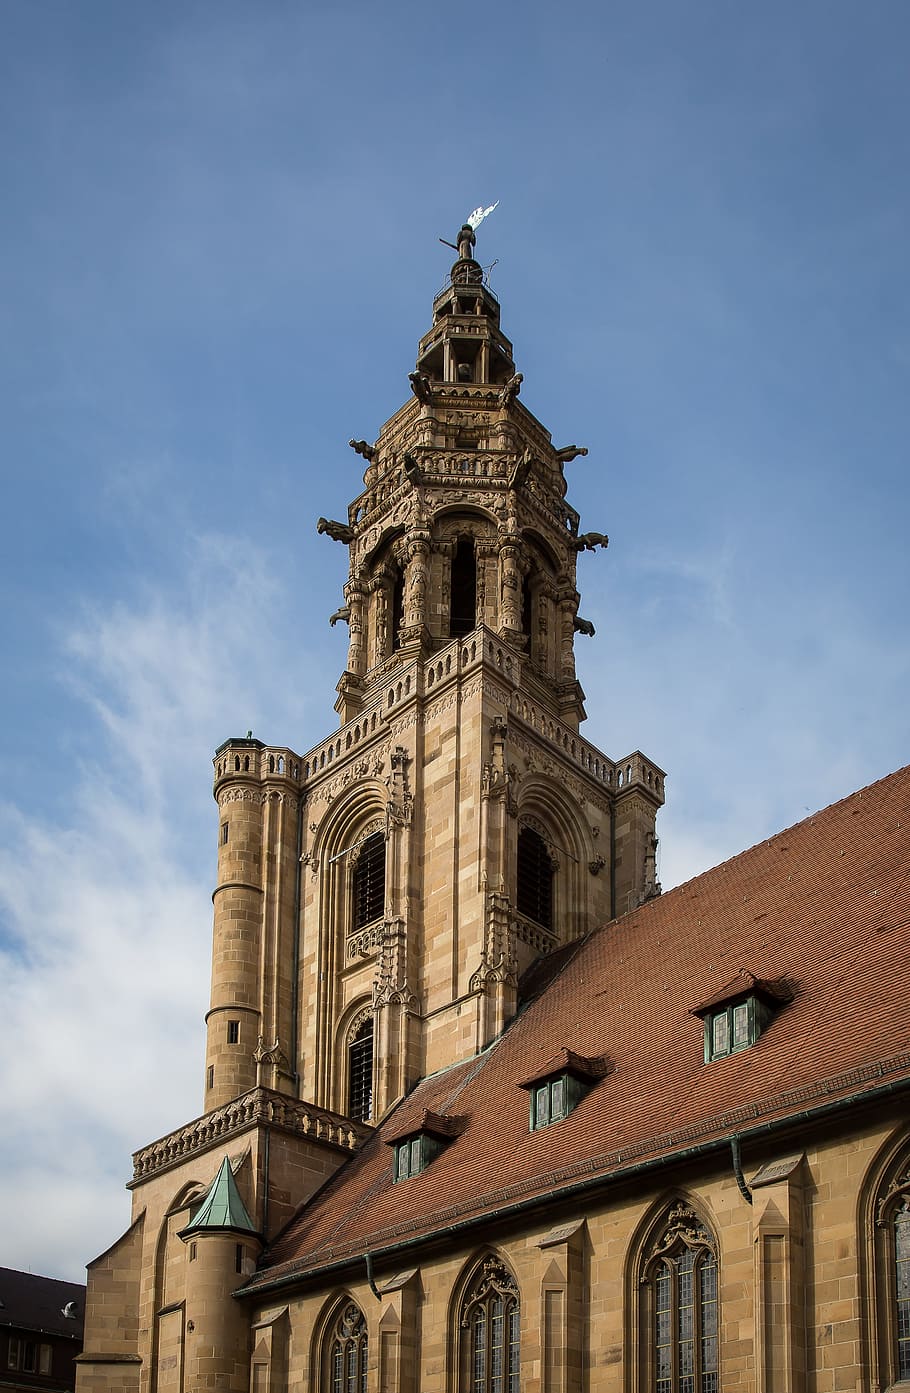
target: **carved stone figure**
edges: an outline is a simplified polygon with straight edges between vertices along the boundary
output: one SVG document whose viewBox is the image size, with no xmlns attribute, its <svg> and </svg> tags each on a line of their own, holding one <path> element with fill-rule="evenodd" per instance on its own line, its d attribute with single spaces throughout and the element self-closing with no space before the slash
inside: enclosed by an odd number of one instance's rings
<svg viewBox="0 0 910 1393">
<path fill-rule="evenodd" d="M 513 468 L 509 476 L 508 483 L 510 489 L 515 489 L 523 486 L 527 481 L 533 465 L 533 457 L 528 449 Z"/>
<path fill-rule="evenodd" d="M 375 446 L 370 444 L 365 440 L 356 440 L 352 438 L 348 443 L 351 448 L 359 455 L 369 462 L 375 457 L 376 451 Z"/>
<path fill-rule="evenodd" d="M 353 529 L 348 525 L 337 521 L 320 517 L 317 522 L 317 533 L 329 535 L 331 539 L 347 544 L 353 542 L 354 534 Z"/>
<path fill-rule="evenodd" d="M 408 376 L 412 390 L 419 401 L 423 404 L 430 404 L 432 400 L 432 390 L 429 377 L 423 373 L 412 371 Z"/>
<path fill-rule="evenodd" d="M 595 551 L 598 547 L 607 548 L 609 540 L 607 536 L 598 532 L 589 532 L 580 535 L 574 539 L 573 545 L 576 552 L 589 551 Z"/>
<path fill-rule="evenodd" d="M 593 637 L 596 631 L 594 624 L 590 621 L 577 615 L 573 622 L 574 631 L 583 635 Z"/>
<path fill-rule="evenodd" d="M 403 466 L 406 477 L 413 484 L 418 484 L 421 480 L 421 470 L 418 462 L 412 454 L 406 453 L 403 458 Z"/>
<path fill-rule="evenodd" d="M 508 379 L 502 388 L 498 396 L 498 404 L 500 408 L 504 408 L 513 402 L 519 393 L 521 384 L 523 380 L 523 373 L 517 372 Z"/>
<path fill-rule="evenodd" d="M 329 617 L 330 626 L 334 627 L 339 620 L 350 621 L 350 608 L 347 606 L 342 606 Z"/>
<path fill-rule="evenodd" d="M 587 447 L 580 447 L 573 444 L 556 450 L 557 459 L 564 463 L 570 462 L 580 456 L 587 456 L 589 452 Z"/>
</svg>

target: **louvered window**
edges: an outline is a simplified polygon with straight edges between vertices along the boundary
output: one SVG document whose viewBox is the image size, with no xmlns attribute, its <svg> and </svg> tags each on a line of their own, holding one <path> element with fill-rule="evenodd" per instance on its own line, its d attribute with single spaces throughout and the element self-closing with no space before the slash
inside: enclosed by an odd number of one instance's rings
<svg viewBox="0 0 910 1393">
<path fill-rule="evenodd" d="M 518 834 L 517 869 L 517 910 L 549 930 L 553 927 L 552 899 L 553 865 L 547 846 L 542 837 L 531 827 L 521 827 Z"/>
<path fill-rule="evenodd" d="M 368 837 L 361 846 L 355 865 L 353 876 L 354 928 L 358 929 L 383 917 L 385 896 L 385 839 L 380 831 Z"/>
<path fill-rule="evenodd" d="M 348 1116 L 355 1121 L 368 1121 L 371 1115 L 372 1103 L 373 1044 L 373 1020 L 367 1020 L 360 1027 L 348 1046 Z"/>
</svg>

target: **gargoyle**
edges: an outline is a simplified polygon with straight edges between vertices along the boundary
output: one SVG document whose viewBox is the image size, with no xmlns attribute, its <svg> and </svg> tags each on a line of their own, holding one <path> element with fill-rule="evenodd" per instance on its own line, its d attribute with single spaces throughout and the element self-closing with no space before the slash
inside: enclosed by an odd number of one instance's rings
<svg viewBox="0 0 910 1393">
<path fill-rule="evenodd" d="M 348 443 L 350 447 L 359 455 L 369 462 L 374 458 L 376 451 L 375 446 L 370 444 L 365 440 L 356 440 L 352 438 Z"/>
<path fill-rule="evenodd" d="M 353 530 L 349 525 L 333 520 L 320 517 L 317 522 L 317 533 L 326 534 L 333 540 L 348 544 L 353 540 L 354 535 Z"/>
<path fill-rule="evenodd" d="M 421 472 L 419 464 L 415 457 L 409 453 L 405 453 L 403 457 L 403 467 L 406 476 L 411 483 L 417 485 L 421 480 Z"/>
<path fill-rule="evenodd" d="M 570 462 L 579 456 L 587 456 L 589 452 L 587 447 L 580 447 L 574 444 L 561 448 L 556 451 L 557 459 L 564 463 Z"/>
<path fill-rule="evenodd" d="M 349 621 L 350 615 L 350 610 L 349 606 L 342 606 L 329 617 L 329 623 L 333 628 L 339 620 Z"/>
<path fill-rule="evenodd" d="M 527 450 L 513 468 L 508 479 L 508 485 L 511 490 L 521 487 L 527 482 L 533 463 L 533 457 L 529 449 Z"/>
<path fill-rule="evenodd" d="M 429 377 L 425 374 L 415 371 L 407 374 L 413 393 L 421 403 L 429 405 L 432 401 L 432 391 Z"/>
<path fill-rule="evenodd" d="M 606 548 L 609 540 L 607 536 L 598 532 L 589 532 L 575 537 L 573 545 L 577 552 L 588 551 L 595 551 L 597 547 Z"/>
<path fill-rule="evenodd" d="M 576 615 L 573 621 L 573 628 L 575 632 L 592 637 L 595 635 L 595 626 L 591 621 Z"/>
<path fill-rule="evenodd" d="M 498 395 L 498 404 L 501 409 L 510 404 L 518 396 L 523 378 L 523 374 L 519 372 L 515 372 L 504 385 Z"/>
</svg>

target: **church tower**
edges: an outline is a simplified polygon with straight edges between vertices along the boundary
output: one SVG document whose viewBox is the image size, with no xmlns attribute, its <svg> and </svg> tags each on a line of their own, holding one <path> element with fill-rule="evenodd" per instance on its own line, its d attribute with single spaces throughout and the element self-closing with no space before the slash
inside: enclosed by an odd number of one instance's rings
<svg viewBox="0 0 910 1393">
<path fill-rule="evenodd" d="M 433 301 L 431 327 L 420 341 L 407 399 L 372 441 L 350 440 L 366 468 L 345 522 L 319 518 L 318 531 L 349 552 L 344 602 L 331 620 L 349 625 L 349 658 L 337 685 L 339 726 L 307 754 L 247 736 L 226 741 L 214 755 L 219 847 L 202 1116 L 134 1155 L 132 1227 L 90 1267 L 85 1350 L 80 1360 L 79 1393 L 180 1393 L 217 1387 L 243 1393 L 248 1386 L 248 1340 L 263 1351 L 278 1336 L 269 1324 L 246 1331 L 229 1297 L 252 1272 L 258 1253 L 420 1078 L 480 1052 L 503 1031 L 518 1008 L 521 976 L 534 962 L 657 894 L 654 819 L 663 799 L 663 771 L 638 751 L 614 761 L 579 735 L 585 700 L 575 672 L 574 635 L 594 632 L 578 615 L 577 556 L 607 545 L 601 532 L 579 532 L 579 517 L 567 501 L 566 467 L 586 449 L 556 446 L 521 398 L 522 378 L 500 324 L 500 307 L 474 254 L 475 227 L 464 225 L 447 285 Z"/>
<path fill-rule="evenodd" d="M 376 1120 L 422 1076 L 484 1047 L 514 1015 L 520 974 L 530 963 L 655 893 L 654 817 L 663 799 L 663 772 L 638 752 L 615 762 L 580 737 L 584 697 L 575 672 L 574 635 L 593 631 L 577 613 L 576 562 L 579 551 L 607 546 L 602 533 L 579 533 L 579 516 L 566 500 L 566 466 L 586 449 L 558 447 L 521 400 L 522 377 L 500 324 L 500 307 L 474 254 L 475 230 L 463 226 L 448 284 L 433 301 L 432 325 L 419 344 L 409 399 L 382 428 L 375 442 L 349 442 L 365 463 L 363 486 L 341 522 L 319 518 L 318 530 L 349 551 L 344 604 L 332 619 L 349 625 L 348 664 L 337 685 L 340 728 L 305 756 L 248 739 L 228 741 L 216 754 L 215 779 L 221 834 L 212 1001 L 208 1022 L 206 1107 L 218 1106 L 259 1082 L 358 1121 Z"/>
</svg>

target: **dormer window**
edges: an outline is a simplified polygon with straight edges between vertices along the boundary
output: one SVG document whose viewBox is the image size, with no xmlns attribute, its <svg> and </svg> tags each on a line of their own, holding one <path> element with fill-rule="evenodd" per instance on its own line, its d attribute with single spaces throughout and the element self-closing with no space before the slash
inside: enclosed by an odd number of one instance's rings
<svg viewBox="0 0 910 1393">
<path fill-rule="evenodd" d="M 772 981 L 758 978 L 744 969 L 737 977 L 691 1012 L 704 1020 L 704 1056 L 706 1062 L 722 1058 L 750 1047 L 756 1042 L 782 1005 L 793 999 L 793 990 L 783 979 Z"/>
<path fill-rule="evenodd" d="M 568 1116 L 589 1091 L 595 1082 L 612 1072 L 614 1065 L 604 1056 L 587 1058 L 563 1048 L 556 1057 L 547 1061 L 536 1074 L 519 1085 L 528 1091 L 530 1100 L 529 1130 L 540 1130 Z"/>
<path fill-rule="evenodd" d="M 385 1138 L 386 1143 L 394 1148 L 393 1178 L 396 1183 L 406 1180 L 425 1170 L 446 1145 L 463 1130 L 467 1120 L 461 1117 L 448 1117 L 426 1110 L 418 1117 L 403 1125 L 405 1130 L 397 1130 Z"/>
</svg>

